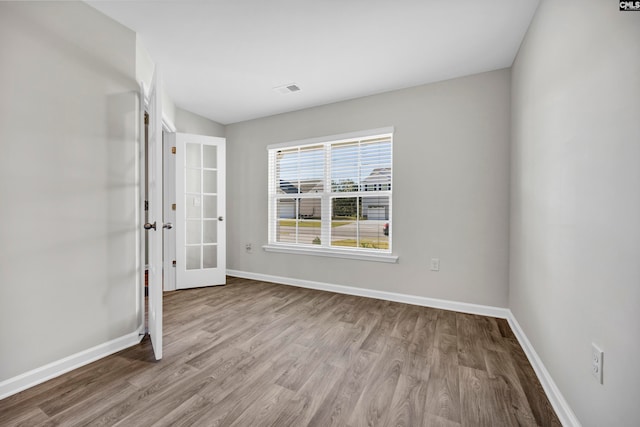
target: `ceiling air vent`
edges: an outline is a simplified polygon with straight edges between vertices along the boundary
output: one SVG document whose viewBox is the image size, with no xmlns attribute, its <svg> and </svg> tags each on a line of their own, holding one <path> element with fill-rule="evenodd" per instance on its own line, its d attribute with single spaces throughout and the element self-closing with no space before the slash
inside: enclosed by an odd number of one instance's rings
<svg viewBox="0 0 640 427">
<path fill-rule="evenodd" d="M 286 94 L 294 92 L 297 92 L 301 90 L 299 86 L 294 83 L 290 83 L 292 84 L 289 84 L 273 88 L 275 90 L 282 94 Z"/>
</svg>

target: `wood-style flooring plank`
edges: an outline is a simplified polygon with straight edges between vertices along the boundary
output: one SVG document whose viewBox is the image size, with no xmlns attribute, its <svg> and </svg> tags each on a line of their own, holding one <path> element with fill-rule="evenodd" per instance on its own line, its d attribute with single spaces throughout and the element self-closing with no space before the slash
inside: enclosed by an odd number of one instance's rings
<svg viewBox="0 0 640 427">
<path fill-rule="evenodd" d="M 304 426 L 309 425 L 311 419 L 318 411 L 321 405 L 324 401 L 337 382 L 342 378 L 343 370 L 335 366 L 323 362 L 309 377 L 293 398 L 281 405 L 279 416 L 273 422 L 272 426 Z"/>
<path fill-rule="evenodd" d="M 418 317 L 414 333 L 412 338 L 410 351 L 427 356 L 432 349 L 434 344 L 437 321 L 437 311 L 425 308 L 421 308 L 418 310 Z"/>
<path fill-rule="evenodd" d="M 158 421 L 178 407 L 185 401 L 197 393 L 214 380 L 210 377 L 206 376 L 202 376 L 195 374 L 178 381 L 171 387 L 164 390 L 151 398 L 139 400 L 139 404 L 134 406 L 131 412 L 116 423 L 111 423 L 112 419 L 103 425 L 126 426 L 148 426 Z"/>
<path fill-rule="evenodd" d="M 437 343 L 431 356 L 431 364 L 429 380 L 427 386 L 427 396 L 425 408 L 426 412 L 430 414 L 456 423 L 460 423 L 460 392 L 458 370 L 457 340 L 456 336 L 444 334 L 438 334 L 436 341 Z"/>
<path fill-rule="evenodd" d="M 480 326 L 478 320 L 480 316 L 459 313 L 456 315 L 457 335 L 458 359 L 458 363 L 462 366 L 486 371 L 485 356 L 485 346 L 488 340 L 486 333 Z"/>
<path fill-rule="evenodd" d="M 4 417 L 4 421 L 0 425 L 8 425 L 18 427 L 28 427 L 36 425 L 44 425 L 50 422 L 50 418 L 43 411 L 36 407 L 25 407 L 24 410 L 12 411 L 11 416 L 7 417 Z"/>
<path fill-rule="evenodd" d="M 246 426 L 273 425 L 280 415 L 280 409 L 286 402 L 291 400 L 296 395 L 293 391 L 275 384 L 269 384 L 262 392 L 260 396 L 230 424 L 230 427 L 242 427 Z"/>
<path fill-rule="evenodd" d="M 426 413 L 423 420 L 422 427 L 460 427 L 461 425 L 460 423 L 454 422 L 447 419 L 443 418 L 430 414 Z"/>
<path fill-rule="evenodd" d="M 406 357 L 407 350 L 405 346 L 397 346 L 392 343 L 388 343 L 386 347 L 377 359 L 370 375 L 367 379 L 366 384 L 352 413 L 349 422 L 349 426 L 378 426 L 383 424 L 389 411 Z"/>
<path fill-rule="evenodd" d="M 503 380 L 507 386 L 509 407 L 519 426 L 536 426 L 537 424 L 534 416 L 532 412 L 525 393 L 520 382 L 511 357 L 508 352 L 500 351 L 494 351 L 488 350 L 485 355 L 485 359 L 488 373 L 491 378 L 499 378 Z"/>
<path fill-rule="evenodd" d="M 344 374 L 340 381 L 338 381 L 327 395 L 307 425 L 321 427 L 338 426 L 345 425 L 365 386 L 365 380 L 369 375 L 373 367 L 377 354 L 360 350 L 356 358 Z"/>
<path fill-rule="evenodd" d="M 191 425 L 191 421 L 189 420 L 189 416 L 202 411 L 208 407 L 210 403 L 204 398 L 197 394 L 190 397 L 154 423 L 151 425 L 154 427 L 178 427 Z"/>
<path fill-rule="evenodd" d="M 307 381 L 321 364 L 324 363 L 323 357 L 326 351 L 321 348 L 307 348 L 303 346 L 299 346 L 301 356 L 290 366 L 285 371 L 275 382 L 280 386 L 295 392 L 299 390 Z"/>
<path fill-rule="evenodd" d="M 372 352 L 379 353 L 383 350 L 387 340 L 391 335 L 394 329 L 403 307 L 403 304 L 390 303 L 382 309 L 381 317 L 378 320 L 370 333 L 363 342 L 360 349 Z"/>
<path fill-rule="evenodd" d="M 78 399 L 76 403 L 48 420 L 43 426 L 48 427 L 59 426 L 84 425 L 97 414 L 109 408 L 138 391 L 136 387 L 126 382 L 110 383 L 99 393 L 88 393 L 86 399 Z"/>
<path fill-rule="evenodd" d="M 440 310 L 434 309 L 437 313 L 436 330 L 436 334 L 457 335 L 457 330 L 456 313 L 451 311 L 445 310 Z"/>
<path fill-rule="evenodd" d="M 36 407 L 42 411 L 41 405 L 47 406 L 58 397 L 63 399 L 75 390 L 82 388 L 82 384 L 91 384 L 112 370 L 116 370 L 120 367 L 128 365 L 128 361 L 122 358 L 112 356 L 101 360 L 99 364 L 92 364 L 95 369 L 91 369 L 86 366 L 27 390 L 2 400 L 0 400 L 0 425 L 4 425 L 8 423 L 10 418 L 14 417 L 14 412 L 27 412 Z"/>
<path fill-rule="evenodd" d="M 561 426 L 560 422 L 552 408 L 550 403 L 544 392 L 542 386 L 537 377 L 524 352 L 518 343 L 514 340 L 506 339 L 505 343 L 511 350 L 510 354 L 514 362 L 514 366 L 520 383 L 536 421 L 539 426 Z"/>
<path fill-rule="evenodd" d="M 344 333 L 341 340 L 336 340 L 335 336 L 331 336 L 331 343 L 329 347 L 331 350 L 328 354 L 327 362 L 339 366 L 346 368 L 352 364 L 361 348 L 363 341 L 368 335 L 370 331 L 375 325 L 371 322 L 367 321 L 366 317 L 361 317 L 356 324 L 344 323 L 340 322 L 342 327 L 344 327 Z"/>
<path fill-rule="evenodd" d="M 392 302 L 229 277 L 227 285 L 166 293 L 164 300 L 164 359 L 155 362 L 149 338 L 137 345 L 0 401 L 0 425 L 5 426 L 245 426 L 356 426 L 365 425 L 451 427 L 493 425 L 557 426 L 561 425 L 506 320 Z"/>
<path fill-rule="evenodd" d="M 419 315 L 420 307 L 405 305 L 402 310 L 393 330 L 390 336 L 409 341 L 413 339 Z"/>
<path fill-rule="evenodd" d="M 182 365 L 173 370 L 166 370 L 158 374 L 154 380 L 140 388 L 134 393 L 118 401 L 101 411 L 95 414 L 87 423 L 93 426 L 110 426 L 115 424 L 135 413 L 149 407 L 154 403 L 175 395 L 185 395 L 181 392 L 194 382 L 198 381 L 200 373 Z"/>
<path fill-rule="evenodd" d="M 517 426 L 518 422 L 510 409 L 509 389 L 506 383 L 501 377 L 491 378 L 485 371 L 461 366 L 459 368 L 462 426 L 492 427 L 499 426 Z"/>
<path fill-rule="evenodd" d="M 260 399 L 267 387 L 275 386 L 275 381 L 300 355 L 294 347 L 286 346 L 275 353 L 274 359 L 269 362 L 261 363 L 259 367 L 251 376 L 251 381 L 236 382 L 229 393 L 220 398 L 220 390 L 212 389 L 208 390 L 207 397 L 213 402 L 208 411 L 193 423 L 197 426 L 228 426 L 237 420 L 256 400 Z M 281 390 L 287 389 L 277 386 Z"/>
<path fill-rule="evenodd" d="M 425 415 L 425 410 L 427 387 L 427 382 L 417 378 L 408 375 L 400 374 L 395 392 L 389 409 L 385 415 L 386 419 L 383 425 L 387 426 L 402 427 L 408 427 L 421 426 Z"/>
</svg>

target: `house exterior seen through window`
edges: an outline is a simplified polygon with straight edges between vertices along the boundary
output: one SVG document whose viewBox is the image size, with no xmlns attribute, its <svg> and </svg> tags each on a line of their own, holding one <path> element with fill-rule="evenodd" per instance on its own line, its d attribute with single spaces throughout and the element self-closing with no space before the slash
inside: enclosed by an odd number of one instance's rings
<svg viewBox="0 0 640 427">
<path fill-rule="evenodd" d="M 391 253 L 392 183 L 392 131 L 383 133 L 378 130 L 360 133 L 357 137 L 336 137 L 297 143 L 269 146 L 269 244 L 314 249 L 344 251 L 344 250 Z"/>
</svg>

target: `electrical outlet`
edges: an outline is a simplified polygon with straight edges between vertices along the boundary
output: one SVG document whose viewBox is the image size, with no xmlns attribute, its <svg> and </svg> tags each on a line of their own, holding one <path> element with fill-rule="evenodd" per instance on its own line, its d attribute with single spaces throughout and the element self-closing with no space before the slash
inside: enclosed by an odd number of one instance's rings
<svg viewBox="0 0 640 427">
<path fill-rule="evenodd" d="M 252 252 L 252 243 L 246 243 L 245 245 L 245 249 L 246 253 L 247 253 L 251 254 Z"/>
<path fill-rule="evenodd" d="M 597 347 L 593 342 L 592 344 L 592 368 L 591 370 L 592 374 L 599 382 L 601 385 L 603 382 L 603 351 Z"/>
<path fill-rule="evenodd" d="M 430 267 L 431 271 L 439 271 L 440 267 L 440 262 L 438 258 L 432 258 L 431 261 L 431 265 Z"/>
</svg>

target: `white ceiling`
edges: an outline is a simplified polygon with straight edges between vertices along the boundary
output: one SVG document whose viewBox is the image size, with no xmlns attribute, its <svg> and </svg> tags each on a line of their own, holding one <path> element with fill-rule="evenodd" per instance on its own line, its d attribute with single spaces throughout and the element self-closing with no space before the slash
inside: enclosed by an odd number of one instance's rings
<svg viewBox="0 0 640 427">
<path fill-rule="evenodd" d="M 135 31 L 155 62 L 161 67 L 166 90 L 178 106 L 224 124 L 232 123 L 275 114 L 511 66 L 539 0 L 201 0 L 135 1 L 88 1 L 91 5 Z M 302 89 L 298 92 L 282 94 L 272 88 L 294 82 Z"/>
</svg>

